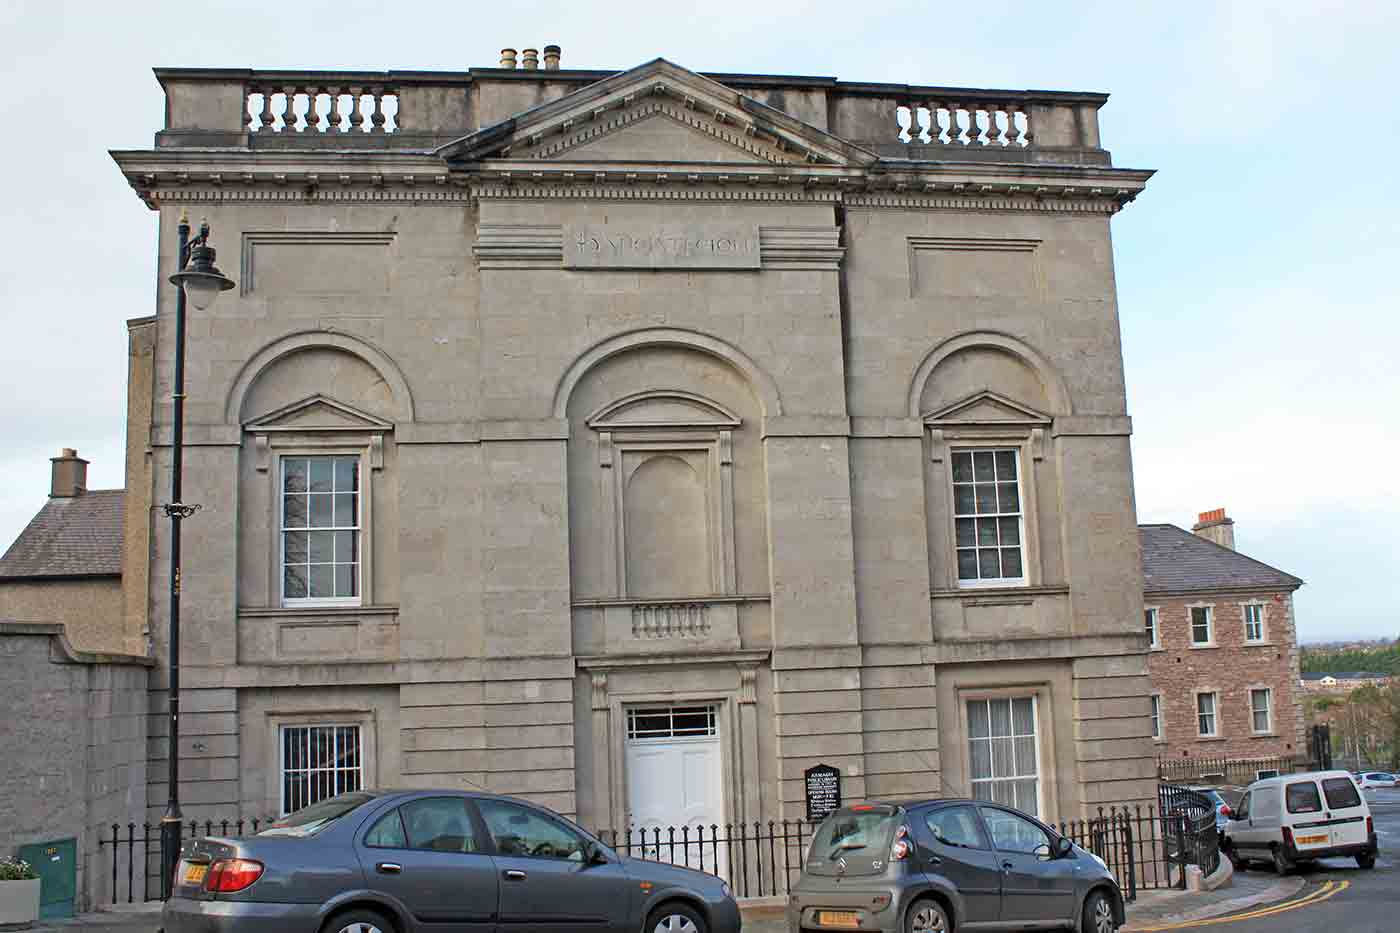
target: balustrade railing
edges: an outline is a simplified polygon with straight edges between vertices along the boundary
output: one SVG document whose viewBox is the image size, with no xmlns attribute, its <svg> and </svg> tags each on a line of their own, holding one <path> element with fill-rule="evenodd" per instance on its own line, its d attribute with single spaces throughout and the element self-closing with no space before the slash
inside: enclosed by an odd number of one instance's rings
<svg viewBox="0 0 1400 933">
<path fill-rule="evenodd" d="M 335 133 L 392 134 L 398 130 L 399 90 L 393 85 L 363 83 L 331 84 L 313 84 L 269 82 L 249 84 L 246 94 L 247 131 L 254 133 Z"/>
<path fill-rule="evenodd" d="M 708 606 L 703 603 L 682 603 L 640 604 L 632 607 L 632 636 L 639 639 L 656 638 L 688 638 L 699 639 L 707 637 L 711 630 Z"/>
<path fill-rule="evenodd" d="M 1026 148 L 1033 143 L 1030 113 L 1018 102 L 981 103 L 948 99 L 906 100 L 897 105 L 895 131 L 901 142 L 951 146 L 988 146 Z"/>
</svg>

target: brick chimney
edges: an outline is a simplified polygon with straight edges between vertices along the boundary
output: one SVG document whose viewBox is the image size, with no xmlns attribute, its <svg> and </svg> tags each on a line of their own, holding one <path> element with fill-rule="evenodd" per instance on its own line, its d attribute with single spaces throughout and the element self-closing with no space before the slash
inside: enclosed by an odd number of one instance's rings
<svg viewBox="0 0 1400 933">
<path fill-rule="evenodd" d="M 89 461 L 79 458 L 75 449 L 63 448 L 59 457 L 51 458 L 52 465 L 50 498 L 69 498 L 82 495 L 87 489 L 87 468 Z"/>
<path fill-rule="evenodd" d="M 1235 544 L 1233 527 L 1234 523 L 1232 519 L 1228 518 L 1224 508 L 1218 508 L 1210 511 L 1199 513 L 1197 522 L 1192 529 L 1193 533 L 1224 547 L 1234 550 Z"/>
</svg>

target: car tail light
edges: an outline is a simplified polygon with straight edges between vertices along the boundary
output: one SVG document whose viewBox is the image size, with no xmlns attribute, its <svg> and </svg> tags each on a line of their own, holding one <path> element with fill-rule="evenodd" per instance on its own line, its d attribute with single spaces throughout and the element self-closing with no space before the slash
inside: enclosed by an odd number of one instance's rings
<svg viewBox="0 0 1400 933">
<path fill-rule="evenodd" d="M 1291 848 L 1295 846 L 1292 829 L 1286 826 L 1282 828 L 1282 838 L 1285 846 Z"/>
<path fill-rule="evenodd" d="M 1368 836 L 1374 833 L 1374 827 L 1373 818 L 1369 815 L 1366 819 L 1366 831 Z"/>
<path fill-rule="evenodd" d="M 909 838 L 909 830 L 907 826 L 901 825 L 896 832 L 896 838 L 891 850 L 890 861 L 900 861 L 908 858 L 912 851 L 912 847 Z"/>
<path fill-rule="evenodd" d="M 230 893 L 244 890 L 258 880 L 264 869 L 262 863 L 253 860 L 241 859 L 221 859 L 212 863 L 205 881 L 204 890 L 217 893 Z"/>
</svg>

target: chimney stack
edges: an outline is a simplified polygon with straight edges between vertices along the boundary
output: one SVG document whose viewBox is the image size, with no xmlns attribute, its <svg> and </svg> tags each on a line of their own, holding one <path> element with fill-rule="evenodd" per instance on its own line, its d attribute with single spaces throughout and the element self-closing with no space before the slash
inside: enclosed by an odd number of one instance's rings
<svg viewBox="0 0 1400 933">
<path fill-rule="evenodd" d="M 532 48 L 527 48 L 522 50 L 522 66 L 524 70 L 538 70 L 539 60 L 539 50 Z"/>
<path fill-rule="evenodd" d="M 515 69 L 517 52 L 514 48 L 505 48 L 501 50 L 499 67 L 505 69 Z"/>
<path fill-rule="evenodd" d="M 51 458 L 52 465 L 50 498 L 70 498 L 82 495 L 86 490 L 88 461 L 78 457 L 75 449 L 63 448 L 59 457 Z"/>
<path fill-rule="evenodd" d="M 1198 522 L 1191 528 L 1194 533 L 1223 547 L 1235 550 L 1235 544 L 1233 527 L 1234 523 L 1232 519 L 1227 518 L 1225 508 L 1220 508 L 1198 514 Z"/>
<path fill-rule="evenodd" d="M 544 63 L 544 69 L 548 71 L 556 71 L 560 69 L 561 50 L 560 46 L 552 44 L 545 46 L 543 51 Z"/>
</svg>

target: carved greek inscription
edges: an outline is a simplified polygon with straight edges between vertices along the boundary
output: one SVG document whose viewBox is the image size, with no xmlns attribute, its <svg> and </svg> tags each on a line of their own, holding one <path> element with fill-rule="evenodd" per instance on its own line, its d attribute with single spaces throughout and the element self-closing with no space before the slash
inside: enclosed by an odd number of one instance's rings
<svg viewBox="0 0 1400 933">
<path fill-rule="evenodd" d="M 759 232 L 757 225 L 746 227 L 697 225 L 684 227 L 641 229 L 625 227 L 587 225 L 567 228 L 564 237 L 564 267 L 578 269 L 754 269 L 760 268 Z"/>
</svg>

